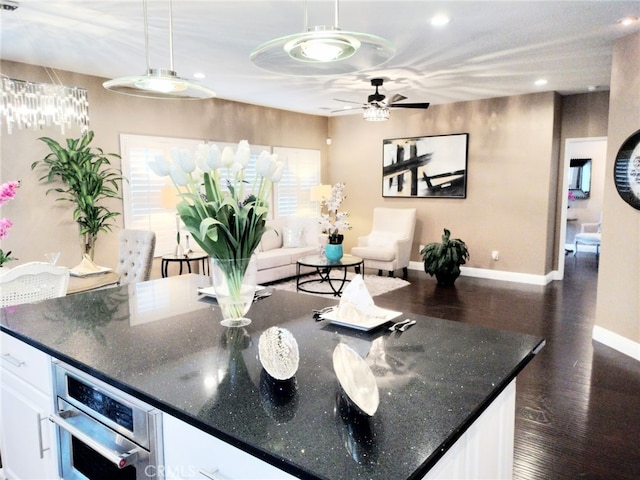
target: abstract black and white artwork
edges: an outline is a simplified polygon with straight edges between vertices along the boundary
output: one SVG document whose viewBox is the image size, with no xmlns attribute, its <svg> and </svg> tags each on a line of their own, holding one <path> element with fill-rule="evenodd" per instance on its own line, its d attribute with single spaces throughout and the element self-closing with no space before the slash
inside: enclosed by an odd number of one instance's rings
<svg viewBox="0 0 640 480">
<path fill-rule="evenodd" d="M 383 185 L 382 189 L 383 197 L 401 197 L 418 198 L 431 197 L 466 198 L 468 141 L 469 133 L 390 139 L 383 140 Z"/>
</svg>

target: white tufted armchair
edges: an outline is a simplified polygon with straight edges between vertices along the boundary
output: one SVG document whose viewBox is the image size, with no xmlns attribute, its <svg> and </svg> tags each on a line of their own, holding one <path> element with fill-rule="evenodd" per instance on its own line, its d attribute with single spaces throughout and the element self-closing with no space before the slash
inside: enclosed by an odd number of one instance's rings
<svg viewBox="0 0 640 480">
<path fill-rule="evenodd" d="M 119 235 L 119 259 L 116 271 L 120 276 L 119 284 L 129 284 L 149 280 L 150 276 L 155 248 L 156 238 L 155 233 L 150 231 L 136 230 L 130 230 L 122 229 Z"/>
<path fill-rule="evenodd" d="M 365 267 L 377 269 L 380 276 L 383 270 L 388 271 L 388 276 L 393 276 L 395 270 L 402 268 L 404 278 L 407 277 L 416 219 L 416 209 L 380 208 L 375 208 L 373 214 L 373 223 L 371 232 L 366 236 L 359 237 L 357 246 L 351 250 L 352 255 L 365 259 Z"/>
</svg>

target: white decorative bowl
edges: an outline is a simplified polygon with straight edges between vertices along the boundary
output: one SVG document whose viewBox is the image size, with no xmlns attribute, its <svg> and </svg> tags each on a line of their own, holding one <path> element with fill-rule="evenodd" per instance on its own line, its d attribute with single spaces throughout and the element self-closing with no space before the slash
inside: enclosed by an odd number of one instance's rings
<svg viewBox="0 0 640 480">
<path fill-rule="evenodd" d="M 258 351 L 261 364 L 269 375 L 278 380 L 286 380 L 292 378 L 295 374 L 298 368 L 299 362 L 299 352 L 297 343 L 291 332 L 283 328 L 277 327 L 270 327 L 262 333 L 259 339 Z"/>
<path fill-rule="evenodd" d="M 333 354 L 333 367 L 339 382 L 349 399 L 366 415 L 373 416 L 377 409 L 379 404 L 379 393 L 375 377 L 370 368 L 362 358 L 352 349 L 345 344 L 341 343 L 335 347 Z"/>
</svg>

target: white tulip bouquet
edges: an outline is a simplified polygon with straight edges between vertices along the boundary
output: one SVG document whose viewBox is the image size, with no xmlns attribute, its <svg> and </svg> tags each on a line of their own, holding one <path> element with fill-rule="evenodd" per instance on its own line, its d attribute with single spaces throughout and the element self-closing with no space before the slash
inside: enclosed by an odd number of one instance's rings
<svg viewBox="0 0 640 480">
<path fill-rule="evenodd" d="M 251 256 L 257 247 L 266 228 L 266 221 L 269 209 L 268 201 L 273 184 L 279 181 L 284 171 L 284 163 L 274 154 L 264 151 L 259 156 L 256 162 L 256 178 L 250 181 L 245 180 L 245 169 L 251 158 L 249 142 L 242 140 L 235 151 L 230 147 L 226 147 L 221 151 L 216 144 L 199 144 L 194 154 L 185 149 L 172 151 L 171 158 L 159 157 L 149 164 L 153 172 L 160 176 L 170 176 L 182 200 L 177 205 L 178 212 L 186 228 L 201 248 L 214 259 L 233 261 L 224 263 L 229 265 L 227 273 L 230 292 L 235 288 L 239 289 Z"/>
</svg>

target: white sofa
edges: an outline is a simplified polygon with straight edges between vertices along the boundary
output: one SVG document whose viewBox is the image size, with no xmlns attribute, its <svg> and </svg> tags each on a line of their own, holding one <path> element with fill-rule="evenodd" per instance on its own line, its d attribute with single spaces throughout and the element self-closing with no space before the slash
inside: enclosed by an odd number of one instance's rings
<svg viewBox="0 0 640 480">
<path fill-rule="evenodd" d="M 288 217 L 268 221 L 266 226 L 270 227 L 263 235 L 262 239 L 255 253 L 257 257 L 257 283 L 262 284 L 276 281 L 296 275 L 297 260 L 305 256 L 319 254 L 321 237 L 318 220 L 314 218 Z M 304 273 L 309 271 L 305 268 Z"/>
</svg>

